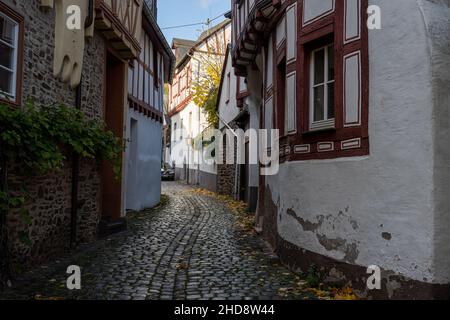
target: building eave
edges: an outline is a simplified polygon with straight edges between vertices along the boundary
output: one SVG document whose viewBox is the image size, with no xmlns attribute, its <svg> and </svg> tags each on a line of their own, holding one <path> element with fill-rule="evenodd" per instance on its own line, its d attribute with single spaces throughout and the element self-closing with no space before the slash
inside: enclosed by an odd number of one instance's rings
<svg viewBox="0 0 450 320">
<path fill-rule="evenodd" d="M 263 0 L 256 3 L 248 15 L 247 20 L 243 29 L 238 35 L 235 45 L 232 51 L 232 60 L 236 75 L 241 76 L 246 76 L 247 68 L 249 66 L 253 63 L 260 51 L 261 47 L 261 43 L 267 35 L 267 32 L 271 27 L 279 12 L 282 5 L 280 1 L 267 0 Z"/>
<path fill-rule="evenodd" d="M 231 24 L 232 20 L 228 19 L 226 20 L 225 20 L 219 24 L 211 28 L 210 30 L 216 28 L 211 34 L 205 37 L 200 36 L 193 47 L 189 50 L 188 51 L 182 59 L 177 63 L 176 68 L 177 69 L 181 68 L 186 62 L 190 60 L 191 57 L 195 52 L 198 47 L 206 41 L 213 35 L 215 34 L 223 28 L 227 27 L 230 23 Z M 219 28 L 216 27 L 220 26 Z"/>
<path fill-rule="evenodd" d="M 220 102 L 222 94 L 225 75 L 228 63 L 229 56 L 230 54 L 230 50 L 231 46 L 229 45 L 228 44 L 227 49 L 225 55 L 224 65 L 223 65 L 221 77 L 218 94 L 216 104 L 216 108 L 217 112 L 219 110 Z"/>
</svg>

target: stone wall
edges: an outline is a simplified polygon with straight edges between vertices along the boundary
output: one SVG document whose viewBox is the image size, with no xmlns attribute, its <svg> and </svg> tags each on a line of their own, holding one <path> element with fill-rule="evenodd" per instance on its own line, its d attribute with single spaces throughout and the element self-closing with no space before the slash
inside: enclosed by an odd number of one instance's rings
<svg viewBox="0 0 450 320">
<path fill-rule="evenodd" d="M 235 175 L 236 165 L 228 165 L 224 164 L 222 165 L 218 165 L 217 184 L 217 192 L 220 194 L 232 196 L 234 197 L 235 193 Z"/>
<path fill-rule="evenodd" d="M 240 181 L 239 176 L 239 172 L 238 168 L 236 164 L 226 164 L 226 157 L 227 153 L 226 142 L 226 138 L 224 138 L 223 143 L 222 155 L 217 155 L 223 157 L 223 164 L 217 164 L 217 193 L 230 196 L 234 198 L 235 196 L 235 189 L 236 191 L 235 183 Z M 236 163 L 237 155 L 237 142 L 235 139 L 234 149 L 234 158 Z M 231 122 L 230 127 L 233 128 L 237 128 L 237 125 Z M 236 182 L 236 170 L 238 170 L 238 176 Z"/>
<path fill-rule="evenodd" d="M 8 224 L 9 247 L 13 265 L 16 271 L 31 264 L 42 262 L 69 249 L 70 238 L 72 171 L 71 156 L 68 152 L 66 165 L 62 170 L 40 177 L 27 178 L 20 175 L 15 168 L 10 168 L 9 177 L 9 189 L 18 190 L 26 186 L 28 195 L 27 208 L 30 212 L 32 222 L 30 226 L 25 226 L 17 213 L 8 215 Z M 40 0 L 1 0 L 24 17 L 24 53 L 22 95 L 22 102 L 32 99 L 39 104 L 58 104 L 75 105 L 75 92 L 52 75 L 54 40 L 54 10 L 44 10 L 39 7 Z M 99 167 L 96 161 L 81 159 L 79 175 L 78 230 L 78 242 L 87 242 L 95 240 L 101 207 L 101 180 Z M 105 48 L 104 39 L 96 34 L 93 39 L 87 40 L 83 70 L 81 110 L 91 119 L 103 119 Z M 27 245 L 19 239 L 19 232 L 26 232 L 32 243 Z"/>
</svg>

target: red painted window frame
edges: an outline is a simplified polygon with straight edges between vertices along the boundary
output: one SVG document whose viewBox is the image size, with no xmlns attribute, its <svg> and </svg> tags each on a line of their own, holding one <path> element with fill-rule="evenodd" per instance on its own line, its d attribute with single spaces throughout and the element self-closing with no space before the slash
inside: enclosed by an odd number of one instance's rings
<svg viewBox="0 0 450 320">
<path fill-rule="evenodd" d="M 295 68 L 297 72 L 297 133 L 292 135 L 285 135 L 284 131 L 280 132 L 281 161 L 292 161 L 322 159 L 329 159 L 360 156 L 365 156 L 370 153 L 369 144 L 368 116 L 369 112 L 369 64 L 368 41 L 368 28 L 361 27 L 361 39 L 344 44 L 344 20 L 345 10 L 344 1 L 337 0 L 335 10 L 314 22 L 302 27 L 303 7 L 303 0 L 298 0 L 298 5 L 297 60 Z M 309 54 L 315 46 L 321 43 L 325 44 L 332 34 L 335 53 L 335 129 L 327 129 L 323 131 L 309 131 L 309 97 L 310 59 Z M 345 128 L 343 124 L 344 114 L 344 79 L 343 62 L 346 55 L 359 50 L 361 54 L 361 89 L 362 103 L 361 126 Z M 357 149 L 341 150 L 341 142 L 351 139 L 361 139 L 361 147 Z M 317 144 L 331 141 L 334 145 L 334 150 L 327 152 L 319 152 Z M 368 0 L 361 0 L 361 21 L 367 21 L 367 14 Z M 293 151 L 297 145 L 310 145 L 310 153 L 297 154 Z M 274 45 L 274 60 L 273 65 L 275 71 L 281 48 L 277 49 Z M 274 113 L 275 124 L 279 128 L 279 121 Z M 288 72 L 292 71 L 293 67 L 288 64 Z M 291 152 L 284 152 L 288 146 Z M 274 112 L 279 108 L 275 104 Z M 273 33 L 274 39 L 276 31 L 274 29 Z"/>
</svg>

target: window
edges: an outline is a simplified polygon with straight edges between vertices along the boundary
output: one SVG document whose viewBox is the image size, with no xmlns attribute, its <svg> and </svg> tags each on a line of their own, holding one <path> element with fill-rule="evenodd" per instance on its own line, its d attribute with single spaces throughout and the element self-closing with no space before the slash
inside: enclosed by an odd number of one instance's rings
<svg viewBox="0 0 450 320">
<path fill-rule="evenodd" d="M 134 67 L 130 65 L 128 69 L 128 93 L 131 94 L 132 94 L 133 90 L 134 71 Z"/>
<path fill-rule="evenodd" d="M 18 74 L 19 54 L 19 38 L 20 24 L 6 15 L 2 12 L 0 12 L 0 99 L 17 103 L 19 96 Z"/>
<path fill-rule="evenodd" d="M 310 65 L 310 129 L 315 130 L 331 128 L 335 127 L 334 92 L 335 81 L 334 62 L 334 45 L 328 45 L 312 51 Z"/>
<path fill-rule="evenodd" d="M 139 74 L 138 69 L 139 71 L 139 63 L 136 59 L 134 62 L 134 69 L 133 74 L 134 78 L 133 85 L 133 90 L 132 95 L 137 98 L 138 96 L 138 90 L 139 78 Z"/>
<path fill-rule="evenodd" d="M 286 59 L 284 58 L 277 67 L 277 113 L 278 129 L 280 130 L 280 134 L 286 134 L 285 117 L 289 116 L 286 111 L 286 75 L 287 77 L 286 70 Z"/>
<path fill-rule="evenodd" d="M 192 138 L 193 134 L 192 133 L 192 112 L 189 113 L 188 132 L 188 138 Z"/>
<path fill-rule="evenodd" d="M 174 133 L 173 131 L 174 142 L 178 141 L 177 140 L 176 138 L 177 130 L 177 123 L 174 123 Z"/>
<path fill-rule="evenodd" d="M 150 54 L 151 42 L 150 38 L 146 35 L 145 40 L 146 38 L 145 47 L 145 65 L 149 67 L 150 67 Z"/>
<path fill-rule="evenodd" d="M 158 52 L 156 48 L 155 44 L 153 44 L 153 63 L 154 81 L 154 86 L 158 88 L 159 86 L 159 72 L 158 56 Z"/>
<path fill-rule="evenodd" d="M 226 104 L 228 104 L 230 100 L 231 94 L 231 74 L 229 73 L 227 74 L 226 91 L 227 89 L 226 94 Z"/>
<path fill-rule="evenodd" d="M 184 131 L 183 124 L 183 119 L 181 119 L 180 124 L 180 140 L 183 140 L 183 129 Z"/>
</svg>

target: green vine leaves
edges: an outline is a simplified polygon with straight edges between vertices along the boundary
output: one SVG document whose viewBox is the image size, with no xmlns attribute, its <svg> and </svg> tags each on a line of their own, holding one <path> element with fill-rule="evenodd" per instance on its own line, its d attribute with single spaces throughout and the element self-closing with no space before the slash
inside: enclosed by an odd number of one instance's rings
<svg viewBox="0 0 450 320">
<path fill-rule="evenodd" d="M 0 103 L 0 136 L 1 156 L 8 166 L 13 166 L 22 171 L 19 173 L 29 176 L 43 175 L 52 171 L 62 169 L 65 163 L 67 154 L 72 151 L 84 158 L 96 159 L 100 161 L 105 160 L 111 162 L 116 176 L 120 177 L 122 164 L 122 156 L 124 145 L 112 132 L 107 130 L 105 125 L 102 121 L 88 119 L 80 110 L 62 105 L 56 106 L 36 106 L 34 102 L 29 101 L 23 108 L 16 108 Z M 25 209 L 21 209 L 25 204 L 25 195 L 20 192 L 11 193 L 6 190 L 0 190 L 0 212 L 6 214 L 12 209 L 18 209 L 22 221 L 26 224 L 31 223 L 30 216 Z"/>
</svg>

